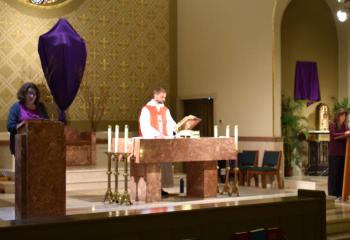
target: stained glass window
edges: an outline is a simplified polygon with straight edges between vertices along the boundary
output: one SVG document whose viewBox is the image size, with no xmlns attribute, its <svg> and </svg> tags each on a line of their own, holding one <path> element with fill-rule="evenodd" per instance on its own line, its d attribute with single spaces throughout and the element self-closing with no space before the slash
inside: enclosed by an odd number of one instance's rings
<svg viewBox="0 0 350 240">
<path fill-rule="evenodd" d="M 30 0 L 31 3 L 37 5 L 47 5 L 52 4 L 58 2 L 62 2 L 62 0 L 58 1 L 60 0 Z"/>
</svg>

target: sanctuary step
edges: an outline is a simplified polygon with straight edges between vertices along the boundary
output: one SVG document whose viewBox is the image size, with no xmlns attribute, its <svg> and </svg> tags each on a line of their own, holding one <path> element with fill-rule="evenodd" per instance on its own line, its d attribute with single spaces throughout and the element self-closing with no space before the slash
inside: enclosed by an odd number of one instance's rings
<svg viewBox="0 0 350 240">
<path fill-rule="evenodd" d="M 350 240 L 350 203 L 349 201 L 345 203 L 339 202 L 336 203 L 336 208 L 332 209 L 327 209 L 327 239 L 330 240 L 345 240 L 349 239 Z"/>
<path fill-rule="evenodd" d="M 105 190 L 107 186 L 107 177 L 105 168 L 85 167 L 69 167 L 66 171 L 66 192 L 76 191 L 99 190 Z M 15 185 L 14 181 L 0 181 L 0 189 L 4 189 L 4 193 L 15 193 Z M 184 177 L 184 174 L 174 174 L 174 183 L 178 183 L 181 177 Z M 124 185 L 124 179 L 120 175 L 119 180 L 119 188 L 122 189 Z M 15 174 L 8 170 L 6 176 L 11 176 Z M 123 172 L 123 168 L 119 168 L 119 173 Z M 114 176 L 112 176 L 112 182 L 113 180 L 112 187 L 114 184 Z M 10 178 L 14 180 L 14 177 Z"/>
<path fill-rule="evenodd" d="M 66 192 L 74 191 L 97 190 L 105 190 L 107 186 L 107 177 L 105 168 L 83 167 L 68 167 L 66 173 Z M 184 174 L 174 174 L 174 183 L 178 183 L 181 177 L 184 177 Z M 124 186 L 124 178 L 121 176 L 119 176 L 119 187 L 121 191 Z M 114 186 L 114 177 L 112 174 L 112 186 Z M 123 168 L 119 168 L 119 172 L 121 173 L 123 172 Z"/>
<path fill-rule="evenodd" d="M 96 190 L 106 189 L 107 184 L 107 180 L 106 169 L 102 168 L 88 167 L 68 167 L 66 173 L 66 192 L 73 191 Z M 119 186 L 121 186 L 124 182 L 120 176 L 119 181 Z M 120 173 L 124 169 L 119 168 Z M 112 180 L 114 183 L 114 177 L 112 174 Z"/>
<path fill-rule="evenodd" d="M 350 233 L 342 233 L 338 234 L 333 234 L 327 235 L 327 240 L 350 240 Z"/>
<path fill-rule="evenodd" d="M 14 171 L 10 169 L 4 169 L 0 171 L 0 193 L 14 193 L 15 189 L 14 188 Z"/>
<path fill-rule="evenodd" d="M 327 195 L 328 189 L 328 183 L 327 181 L 328 177 L 322 176 L 293 176 L 291 177 L 285 177 L 284 181 L 284 185 L 286 190 L 300 189 L 317 190 L 325 191 Z M 335 197 L 329 196 L 328 196 L 326 200 L 326 208 L 329 209 L 335 209 Z"/>
<path fill-rule="evenodd" d="M 14 193 L 15 191 L 15 185 L 14 181 L 0 181 L 0 192 L 7 193 Z"/>
<path fill-rule="evenodd" d="M 0 171 L 0 175 L 9 178 L 9 180 L 14 180 L 15 178 L 15 174 L 14 170 L 10 169 L 1 169 Z"/>
<path fill-rule="evenodd" d="M 300 189 L 317 190 L 321 190 L 326 192 L 327 194 L 328 190 L 328 177 L 322 176 L 293 176 L 291 177 L 287 177 L 284 179 L 284 183 L 285 189 Z"/>
</svg>

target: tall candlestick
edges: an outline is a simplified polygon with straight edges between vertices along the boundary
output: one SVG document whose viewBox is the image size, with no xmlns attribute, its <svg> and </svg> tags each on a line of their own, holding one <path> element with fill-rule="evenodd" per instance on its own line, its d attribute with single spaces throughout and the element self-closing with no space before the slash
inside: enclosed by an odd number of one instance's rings
<svg viewBox="0 0 350 240">
<path fill-rule="evenodd" d="M 115 137 L 114 152 L 117 153 L 118 151 L 119 136 L 119 125 L 115 125 Z"/>
<path fill-rule="evenodd" d="M 124 132 L 124 153 L 127 153 L 128 147 L 128 125 L 125 125 Z"/>
<path fill-rule="evenodd" d="M 218 136 L 218 126 L 216 125 L 214 125 L 214 137 L 217 138 Z"/>
<path fill-rule="evenodd" d="M 230 127 L 228 124 L 226 127 L 226 137 L 229 138 L 230 136 Z"/>
<path fill-rule="evenodd" d="M 112 129 L 111 125 L 108 125 L 108 152 L 111 152 L 111 148 L 112 136 Z"/>
<path fill-rule="evenodd" d="M 238 148 L 238 125 L 235 125 L 234 128 L 234 141 L 237 148 Z"/>
</svg>

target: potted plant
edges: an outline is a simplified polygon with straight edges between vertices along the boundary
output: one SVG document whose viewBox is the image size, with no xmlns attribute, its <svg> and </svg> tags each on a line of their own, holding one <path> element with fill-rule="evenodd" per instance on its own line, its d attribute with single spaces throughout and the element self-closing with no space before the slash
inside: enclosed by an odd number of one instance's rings
<svg viewBox="0 0 350 240">
<path fill-rule="evenodd" d="M 338 109 L 342 108 L 346 110 L 348 112 L 350 112 L 349 100 L 348 97 L 343 98 L 341 101 L 338 101 L 338 99 L 334 97 L 332 97 L 332 99 L 334 103 L 333 110 L 332 109 L 333 115 L 334 117 L 334 115 L 338 110 Z"/>
<path fill-rule="evenodd" d="M 307 129 L 308 122 L 307 118 L 303 116 L 301 112 L 303 108 L 305 103 L 301 101 L 295 101 L 290 97 L 286 97 L 282 94 L 282 103 L 281 120 L 283 141 L 284 147 L 285 169 L 285 176 L 292 176 L 293 170 L 293 166 L 301 167 L 302 157 L 305 153 L 305 146 L 303 142 L 307 138 L 308 132 L 308 127 Z"/>
</svg>

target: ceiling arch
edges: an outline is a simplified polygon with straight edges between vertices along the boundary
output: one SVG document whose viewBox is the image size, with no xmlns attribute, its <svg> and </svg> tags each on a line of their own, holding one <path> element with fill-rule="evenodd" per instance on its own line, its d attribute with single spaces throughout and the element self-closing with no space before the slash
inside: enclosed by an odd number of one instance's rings
<svg viewBox="0 0 350 240">
<path fill-rule="evenodd" d="M 58 0 L 54 2 L 46 4 L 35 4 L 30 0 L 2 0 L 12 7 L 25 14 L 38 17 L 46 18 L 59 17 L 69 13 L 73 11 L 79 7 L 85 0 Z"/>
</svg>

